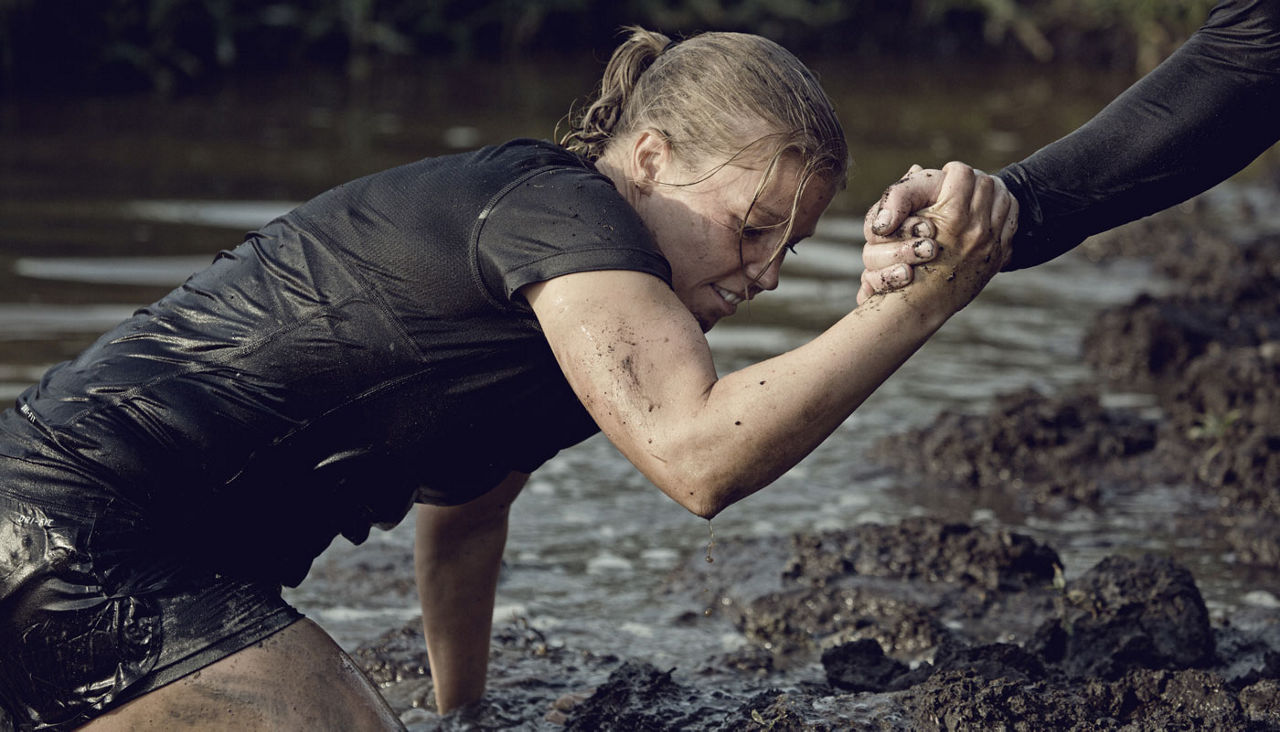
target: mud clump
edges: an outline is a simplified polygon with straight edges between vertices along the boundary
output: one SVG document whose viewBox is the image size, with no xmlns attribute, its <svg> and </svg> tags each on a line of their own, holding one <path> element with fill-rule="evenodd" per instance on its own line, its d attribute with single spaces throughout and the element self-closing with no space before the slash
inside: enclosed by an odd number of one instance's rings
<svg viewBox="0 0 1280 732">
<path fill-rule="evenodd" d="M 792 538 L 792 555 L 783 571 L 784 578 L 812 586 L 823 586 L 834 578 L 852 573 L 863 576 L 965 583 L 989 590 L 1018 590 L 1052 581 L 1059 559 L 1055 552 L 1025 535 L 1009 532 L 987 532 L 966 524 L 945 522 L 930 518 L 906 519 L 895 525 L 866 524 L 849 530 L 813 535 L 798 535 Z"/>
<path fill-rule="evenodd" d="M 960 488 L 975 492 L 994 492 L 1012 497 L 1023 512 L 1060 511 L 1079 505 L 1096 505 L 1100 497 L 1100 483 L 1107 479 L 1107 470 L 1119 461 L 1151 451 L 1157 442 L 1157 424 L 1130 411 L 1104 409 L 1096 393 L 1089 392 L 1049 397 L 1028 389 L 997 397 L 991 414 L 980 416 L 944 412 L 928 427 L 885 438 L 873 448 L 872 455 L 892 464 L 901 454 L 912 454 L 915 475 L 945 482 L 944 489 Z"/>
<path fill-rule="evenodd" d="M 1189 571 L 1166 558 L 1147 555 L 1134 559 L 1111 555 L 1068 586 L 1057 602 L 1056 615 L 1038 631 L 1034 644 L 1039 656 L 1072 676 L 1115 679 L 1131 668 L 1173 669 L 1206 667 L 1215 661 L 1215 643 L 1206 606 Z"/>
<path fill-rule="evenodd" d="M 828 684 L 837 689 L 856 692 L 865 691 L 881 692 L 889 690 L 896 681 L 908 673 L 909 666 L 886 655 L 880 643 L 872 639 L 863 639 L 832 647 L 823 652 L 821 659 Z"/>
<path fill-rule="evenodd" d="M 701 693 L 672 680 L 671 671 L 661 671 L 645 662 L 628 661 L 612 673 L 604 684 L 575 709 L 565 725 L 566 730 L 588 732 L 605 729 L 650 730 L 689 729 L 716 729 L 725 712 L 701 703 Z"/>
<path fill-rule="evenodd" d="M 740 652 L 736 659 L 753 658 L 755 667 L 766 670 L 792 668 L 815 661 L 824 649 L 852 641 L 871 640 L 900 659 L 915 661 L 929 658 L 933 650 L 956 635 L 967 643 L 990 640 L 989 621 L 1001 616 L 999 633 L 1030 637 L 1036 628 L 1028 618 L 1052 605 L 1052 586 L 1061 566 L 1056 552 L 1022 534 L 992 530 L 922 516 L 891 525 L 865 524 L 849 529 L 791 536 L 784 544 L 786 551 L 757 546 L 763 539 L 746 546 L 726 546 L 725 555 L 757 557 L 751 569 L 756 576 L 774 577 L 773 583 L 727 578 L 693 562 L 684 571 L 686 576 L 672 580 L 675 588 L 696 588 L 720 580 L 715 607 L 752 644 L 754 651 Z"/>
</svg>

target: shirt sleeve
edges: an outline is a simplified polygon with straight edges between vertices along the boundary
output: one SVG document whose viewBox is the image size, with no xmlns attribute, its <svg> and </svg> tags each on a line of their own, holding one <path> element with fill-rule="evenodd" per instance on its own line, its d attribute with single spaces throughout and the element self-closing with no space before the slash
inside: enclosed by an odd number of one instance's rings
<svg viewBox="0 0 1280 732">
<path fill-rule="evenodd" d="M 1223 0 L 1214 7 L 1204 25 L 1182 47 L 1076 131 L 997 173 L 1020 202 L 1020 220 L 1008 271 L 1043 263 L 1073 248 L 1089 236 L 1177 204 L 1221 182 L 1250 163 L 1280 138 L 1280 3 L 1275 0 Z"/>
<path fill-rule="evenodd" d="M 574 272 L 622 269 L 649 273 L 671 284 L 670 266 L 632 206 L 624 200 L 607 178 L 586 168 L 565 167 L 545 170 L 529 175 L 507 190 L 483 212 L 475 243 L 476 265 L 488 293 L 497 300 L 509 304 L 520 287 Z"/>
</svg>

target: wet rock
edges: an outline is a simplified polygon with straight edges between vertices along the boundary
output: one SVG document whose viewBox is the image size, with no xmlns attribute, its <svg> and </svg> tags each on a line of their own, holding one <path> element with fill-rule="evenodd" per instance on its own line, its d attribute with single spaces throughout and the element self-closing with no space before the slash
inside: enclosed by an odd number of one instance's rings
<svg viewBox="0 0 1280 732">
<path fill-rule="evenodd" d="M 905 664 L 886 656 L 880 644 L 871 638 L 837 645 L 824 651 L 821 658 L 828 683 L 833 687 L 847 691 L 870 691 L 879 692 L 888 690 L 895 680 L 906 674 L 909 669 Z"/>
<path fill-rule="evenodd" d="M 1042 626 L 1033 645 L 1035 652 L 1074 677 L 1094 676 L 1113 680 L 1131 668 L 1176 669 L 1208 666 L 1215 661 L 1215 647 L 1207 610 L 1190 572 L 1166 558 L 1146 555 L 1137 559 L 1109 556 L 1077 580 L 1069 583 L 1060 601 L 1060 615 Z"/>
<path fill-rule="evenodd" d="M 1156 443 L 1156 424 L 1130 411 L 1103 409 L 1096 394 L 1087 392 L 1052 398 L 1029 389 L 998 397 L 990 414 L 978 416 L 944 412 L 930 426 L 884 439 L 871 452 L 887 463 L 905 452 L 918 456 L 911 469 L 948 485 L 975 491 L 990 491 L 1013 498 L 1025 512 L 1095 504 L 1099 498 L 1099 487 L 1109 463 L 1150 451 Z"/>
</svg>

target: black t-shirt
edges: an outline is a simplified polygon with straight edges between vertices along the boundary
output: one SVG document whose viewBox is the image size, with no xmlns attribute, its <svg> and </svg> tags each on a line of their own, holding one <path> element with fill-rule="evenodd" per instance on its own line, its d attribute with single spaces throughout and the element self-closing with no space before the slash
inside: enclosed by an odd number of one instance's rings
<svg viewBox="0 0 1280 732">
<path fill-rule="evenodd" d="M 1275 0 L 1222 0 L 1211 12 L 1204 26 L 1166 61 L 1124 93 L 1080 129 L 998 173 L 1022 205 L 1009 270 L 1040 264 L 1069 250 L 1089 236 L 1177 204 L 1217 184 L 1240 170 L 1280 138 L 1280 3 Z"/>
<path fill-rule="evenodd" d="M 19 458 L 32 474 L 20 482 L 74 501 L 78 490 L 127 502 L 153 531 L 232 568 L 241 565 L 290 584 L 301 580 L 311 561 L 339 532 L 359 543 L 372 526 L 398 522 L 415 500 L 445 504 L 462 503 L 488 490 L 510 471 L 527 471 L 598 430 L 566 382 L 527 303 L 517 293 L 522 286 L 576 271 L 634 269 L 670 281 L 669 266 L 631 206 L 588 163 L 550 143 L 523 140 L 466 154 L 423 160 L 336 187 L 262 228 L 164 298 L 114 329 L 75 360 L 56 366 L 0 420 L 0 454 Z M 13 476 L 19 461 L 4 461 L 0 470 Z"/>
</svg>

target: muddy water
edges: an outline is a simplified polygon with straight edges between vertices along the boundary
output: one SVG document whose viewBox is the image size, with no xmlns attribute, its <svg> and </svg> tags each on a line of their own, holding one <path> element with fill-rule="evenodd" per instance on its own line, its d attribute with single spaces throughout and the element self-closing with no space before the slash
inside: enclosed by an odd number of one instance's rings
<svg viewBox="0 0 1280 732">
<path fill-rule="evenodd" d="M 1000 277 L 811 456 L 772 487 L 725 512 L 709 527 L 658 494 L 601 438 L 564 452 L 537 473 L 516 505 L 495 618 L 498 632 L 527 645 L 650 661 L 659 668 L 696 668 L 708 654 L 736 652 L 747 643 L 733 628 L 682 621 L 689 608 L 662 600 L 665 577 L 692 557 L 709 556 L 706 603 L 717 603 L 714 576 L 731 568 L 751 539 L 836 529 L 925 515 L 1026 532 L 1058 550 L 1067 580 L 1080 576 L 1106 555 L 1149 551 L 1173 557 L 1192 571 L 1212 613 L 1245 606 L 1277 612 L 1277 577 L 1243 568 L 1207 537 L 1179 535 L 1176 517 L 1198 507 L 1184 484 L 1157 485 L 1099 509 L 1080 507 L 1051 519 L 1032 519 L 1005 500 L 904 489 L 899 474 L 866 456 L 877 439 L 927 424 L 943 410 L 982 414 L 999 394 L 1030 386 L 1050 394 L 1094 379 L 1079 353 L 1092 314 L 1167 287 L 1143 261 L 1121 260 L 1100 266 L 1071 255 L 1033 271 Z M 69 357 L 134 308 L 155 299 L 249 230 L 298 201 L 351 177 L 416 158 L 522 135 L 547 137 L 570 98 L 591 86 L 594 65 L 579 63 L 522 68 L 425 68 L 380 76 L 360 88 L 323 75 L 249 81 L 170 101 L 150 98 L 0 100 L 0 400 L 9 401 L 51 364 Z M 785 267 L 782 287 L 716 328 L 709 337 L 722 372 L 801 344 L 853 307 L 859 269 L 860 213 L 883 186 L 913 162 L 937 164 L 956 156 L 987 167 L 1021 156 L 1085 119 L 1124 82 L 1050 71 L 1033 80 L 1013 69 L 948 70 L 945 82 L 902 66 L 888 85 L 869 76 L 870 63 L 816 62 L 845 119 L 858 167 L 849 192 Z M 336 543 L 290 597 L 352 650 L 410 622 L 418 615 L 411 567 L 411 524 L 374 536 L 358 550 Z M 422 701 L 422 683 L 389 686 L 388 693 L 400 709 Z M 1155 409 L 1151 396 L 1104 390 L 1105 404 Z M 430 726 L 434 717 L 406 715 L 412 727 Z M 1273 205 L 1258 225 L 1280 227 Z M 906 449 L 895 458 L 909 464 L 916 458 Z"/>
</svg>

